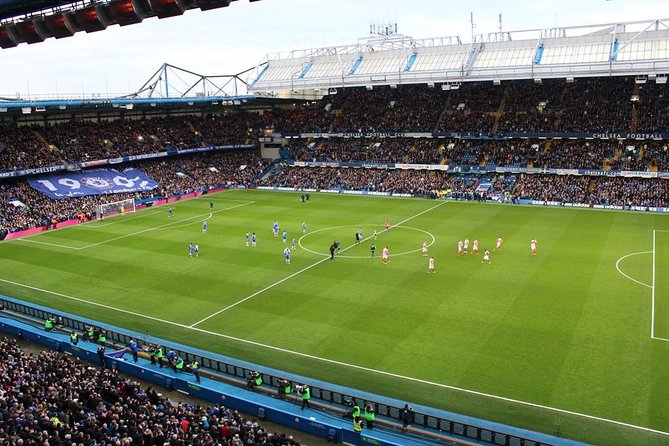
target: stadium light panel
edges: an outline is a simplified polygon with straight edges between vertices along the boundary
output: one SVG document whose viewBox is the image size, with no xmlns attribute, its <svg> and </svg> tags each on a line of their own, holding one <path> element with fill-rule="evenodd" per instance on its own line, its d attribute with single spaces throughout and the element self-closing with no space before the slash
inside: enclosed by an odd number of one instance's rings
<svg viewBox="0 0 669 446">
<path fill-rule="evenodd" d="M 666 84 L 668 79 L 667 76 L 657 76 L 655 80 L 656 84 Z"/>
<path fill-rule="evenodd" d="M 100 31 L 106 29 L 107 24 L 102 15 L 94 5 L 86 8 L 78 10 L 74 13 L 78 24 L 80 25 L 82 29 L 88 33 Z"/>
<path fill-rule="evenodd" d="M 501 80 L 499 79 L 494 79 L 493 82 L 494 85 L 501 85 Z"/>
<path fill-rule="evenodd" d="M 227 7 L 231 4 L 231 0 L 196 0 L 197 6 L 203 11 L 214 9 L 222 7 Z"/>
<path fill-rule="evenodd" d="M 158 18 L 162 19 L 163 18 L 171 17 L 183 14 L 185 9 L 183 5 L 181 0 L 148 0 L 151 8 Z"/>
<path fill-rule="evenodd" d="M 135 3 L 131 0 L 119 0 L 117 1 L 112 1 L 108 6 L 108 10 L 111 17 L 121 26 L 125 26 L 142 22 L 144 15 L 139 13 L 135 8 Z"/>
<path fill-rule="evenodd" d="M 21 38 L 29 44 L 39 43 L 44 41 L 45 37 L 39 32 L 36 26 L 38 22 L 28 21 L 24 21 L 15 23 L 17 33 L 21 36 Z"/>
<path fill-rule="evenodd" d="M 645 84 L 647 82 L 647 78 L 645 77 L 636 77 L 635 79 L 635 83 L 638 84 Z"/>
<path fill-rule="evenodd" d="M 14 26 L 11 24 L 6 24 L 0 28 L 0 47 L 5 48 L 11 48 L 16 46 L 22 41 L 17 38 L 15 31 L 14 34 L 10 28 Z"/>
<path fill-rule="evenodd" d="M 70 22 L 69 24 L 66 19 L 64 14 L 56 14 L 58 15 L 48 16 L 43 19 L 44 25 L 49 35 L 59 39 L 67 37 L 71 37 L 78 29 L 72 27 Z"/>
</svg>

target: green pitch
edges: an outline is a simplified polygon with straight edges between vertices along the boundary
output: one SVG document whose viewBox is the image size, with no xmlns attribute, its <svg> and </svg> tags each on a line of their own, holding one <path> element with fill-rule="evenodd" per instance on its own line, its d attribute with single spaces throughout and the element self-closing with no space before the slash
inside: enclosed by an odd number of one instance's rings
<svg viewBox="0 0 669 446">
<path fill-rule="evenodd" d="M 669 444 L 669 436 L 648 429 L 669 432 L 669 217 L 636 213 L 315 194 L 304 204 L 295 193 L 232 191 L 174 204 L 174 215 L 169 217 L 165 206 L 0 244 L 0 293 L 280 369 L 439 408 L 599 444 Z M 482 255 L 456 255 L 458 241 L 467 238 L 492 251 L 492 264 L 481 264 Z M 274 219 L 299 243 L 289 264 L 284 263 L 282 239 L 271 234 Z M 428 259 L 419 252 L 423 242 L 429 242 L 429 255 L 436 259 L 436 274 L 427 274 Z M 329 261 L 328 248 L 335 239 L 341 242 L 340 257 Z M 245 247 L 245 232 L 257 233 L 257 247 Z M 197 259 L 187 255 L 190 241 L 201 246 Z M 384 266 L 380 257 L 384 245 L 391 251 L 390 263 Z M 530 239 L 538 239 L 538 255 L 530 256 Z M 360 227 L 366 240 L 355 246 L 355 233 Z M 501 251 L 493 251 L 497 236 L 505 239 Z M 371 258 L 370 243 L 376 243 L 376 258 Z M 386 219 L 396 226 L 384 233 Z M 202 221 L 208 220 L 208 233 L 202 233 Z M 306 237 L 301 230 L 303 220 L 308 225 Z"/>
</svg>

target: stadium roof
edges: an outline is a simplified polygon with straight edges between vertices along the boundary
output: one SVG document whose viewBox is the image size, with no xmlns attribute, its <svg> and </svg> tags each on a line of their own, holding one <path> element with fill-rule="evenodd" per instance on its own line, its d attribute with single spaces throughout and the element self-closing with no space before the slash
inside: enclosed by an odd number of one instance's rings
<svg viewBox="0 0 669 446">
<path fill-rule="evenodd" d="M 161 19 L 182 15 L 186 10 L 199 8 L 203 11 L 225 7 L 239 0 L 49 0 L 0 0 L 0 48 L 12 48 L 22 43 L 35 44 L 53 36 L 57 39 L 69 37 L 82 30 L 88 33 L 105 30 L 109 26 L 117 24 L 123 26 L 141 23 L 146 18 L 157 17 Z M 254 2 L 260 0 L 248 0 Z"/>
<path fill-rule="evenodd" d="M 319 92 L 330 88 L 418 83 L 442 83 L 449 85 L 470 81 L 498 81 L 520 79 L 565 78 L 622 75 L 660 75 L 669 73 L 669 19 L 652 20 L 569 27 L 498 32 L 474 35 L 471 43 L 463 43 L 459 36 L 421 39 L 394 34 L 361 39 L 355 44 L 268 54 L 248 78 L 249 90 L 257 95 L 274 96 L 288 90 L 296 94 L 307 91 Z"/>
</svg>

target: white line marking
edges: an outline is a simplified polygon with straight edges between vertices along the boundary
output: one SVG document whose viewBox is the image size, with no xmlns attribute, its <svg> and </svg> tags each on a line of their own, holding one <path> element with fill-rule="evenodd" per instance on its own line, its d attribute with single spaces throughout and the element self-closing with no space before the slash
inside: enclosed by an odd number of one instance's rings
<svg viewBox="0 0 669 446">
<path fill-rule="evenodd" d="M 654 338 L 655 312 L 655 294 L 656 272 L 656 230 L 653 230 L 653 235 L 652 266 L 652 281 L 651 294 L 652 298 L 651 313 L 651 338 Z"/>
<path fill-rule="evenodd" d="M 178 228 L 188 226 L 195 224 L 199 224 L 198 225 L 206 221 L 207 221 L 213 217 L 213 213 L 209 213 L 207 217 L 204 219 L 200 221 L 186 223 L 174 226 L 171 227 L 174 228 Z"/>
<path fill-rule="evenodd" d="M 57 247 L 62 248 L 75 250 L 79 250 L 83 248 L 79 247 L 74 247 L 72 246 L 53 243 L 35 240 L 24 238 L 18 238 L 17 241 L 21 241 L 39 244 Z"/>
<path fill-rule="evenodd" d="M 233 209 L 249 205 L 255 203 L 255 201 L 251 201 L 241 204 L 221 209 L 212 212 L 198 215 L 180 220 L 149 228 L 139 231 L 132 233 L 126 234 L 106 240 L 99 242 L 90 244 L 78 249 L 86 249 L 108 243 L 114 241 L 148 232 L 156 230 L 173 225 L 187 221 L 193 220 L 211 214 Z"/>
<path fill-rule="evenodd" d="M 97 229 L 117 224 L 124 222 L 131 221 L 136 219 L 143 218 L 148 216 L 157 214 L 163 211 L 155 211 L 153 212 L 147 212 L 133 217 L 119 218 L 114 221 L 106 223 L 95 225 L 96 224 L 88 225 L 81 225 L 81 228 L 90 229 Z M 104 221 L 110 218 L 118 217 L 121 215 L 119 214 L 100 220 L 96 220 L 97 222 Z"/>
<path fill-rule="evenodd" d="M 374 225 L 343 225 L 339 226 L 336 226 L 318 229 L 302 236 L 298 241 L 298 246 L 307 252 L 317 255 L 327 255 L 327 254 L 310 249 L 302 245 L 302 240 L 310 235 L 329 230 L 350 227 L 366 228 L 370 227 L 374 228 Z M 398 227 L 424 233 L 430 237 L 432 241 L 426 246 L 431 247 L 436 241 L 435 236 L 431 233 L 422 229 L 405 226 L 394 225 L 394 227 Z M 421 252 L 422 248 L 419 248 L 414 250 L 391 254 L 390 257 L 397 257 L 415 253 Z M 369 259 L 371 255 L 360 256 L 344 255 L 340 255 L 337 257 L 353 259 Z M 386 233 L 384 228 L 381 232 L 377 233 L 378 237 Z M 366 239 L 357 244 L 362 244 Z"/>
<path fill-rule="evenodd" d="M 0 278 L 0 282 L 5 282 L 17 286 L 41 292 L 88 304 L 127 314 L 133 315 L 163 323 L 183 326 L 180 324 L 154 317 L 136 313 L 135 312 L 99 303 L 68 295 L 20 283 Z"/>
<path fill-rule="evenodd" d="M 326 255 L 325 257 L 300 270 L 297 271 L 290 275 L 271 284 L 260 290 L 255 292 L 248 296 L 233 303 L 190 325 L 189 327 L 192 328 L 248 300 L 294 277 L 326 261 L 330 259 L 330 256 Z M 442 202 L 410 217 L 392 226 L 392 227 L 399 226 L 402 224 L 445 204 L 447 202 Z M 357 245 L 354 244 L 340 250 L 340 252 L 344 252 Z M 373 235 L 363 238 L 362 242 L 370 239 Z"/>
<path fill-rule="evenodd" d="M 620 274 L 632 281 L 643 286 L 650 288 L 652 288 L 652 286 L 640 281 L 633 278 L 628 275 L 621 270 L 619 266 L 620 262 L 625 259 L 629 257 L 639 255 L 652 253 L 654 251 L 646 251 L 644 252 L 638 252 L 626 255 L 618 259 L 616 263 L 616 268 Z"/>
<path fill-rule="evenodd" d="M 250 340 L 210 331 L 146 315 L 123 309 L 117 308 L 76 297 L 31 286 L 0 278 L 0 281 L 21 287 L 104 308 L 182 328 L 238 342 L 252 345 L 293 355 L 345 367 L 395 378 L 465 393 L 487 398 L 511 403 L 570 415 L 617 425 L 652 433 L 669 436 L 669 432 L 661 431 L 645 427 L 634 425 L 619 421 L 607 419 L 595 416 L 547 406 L 486 393 L 435 382 L 362 366 L 320 357 L 283 348 L 269 345 Z"/>
<path fill-rule="evenodd" d="M 656 337 L 651 338 L 654 340 L 658 340 L 662 341 L 669 342 L 669 339 L 668 338 Z"/>
</svg>

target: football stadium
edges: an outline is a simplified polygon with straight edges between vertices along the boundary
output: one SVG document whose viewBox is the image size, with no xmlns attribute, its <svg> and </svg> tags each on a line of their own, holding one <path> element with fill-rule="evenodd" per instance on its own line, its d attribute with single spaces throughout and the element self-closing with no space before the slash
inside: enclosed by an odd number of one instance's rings
<svg viewBox="0 0 669 446">
<path fill-rule="evenodd" d="M 505 30 L 500 13 L 498 29 L 481 30 L 471 13 L 471 36 L 417 37 L 401 34 L 401 24 L 372 25 L 365 39 L 339 24 L 353 42 L 253 54 L 257 64 L 231 74 L 210 74 L 164 61 L 139 87 L 124 94 L 0 95 L 0 445 L 144 446 L 315 445 L 334 443 L 357 445 L 668 445 L 669 441 L 669 87 L 669 19 L 653 18 Z M 272 20 L 270 0 L 110 0 L 56 1 L 0 0 L 0 62 L 24 47 L 65 53 L 64 42 L 90 41 L 168 23 L 217 13 L 222 20 L 245 7 L 259 23 Z M 41 63 L 25 49 L 30 65 Z"/>
</svg>

